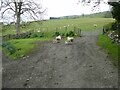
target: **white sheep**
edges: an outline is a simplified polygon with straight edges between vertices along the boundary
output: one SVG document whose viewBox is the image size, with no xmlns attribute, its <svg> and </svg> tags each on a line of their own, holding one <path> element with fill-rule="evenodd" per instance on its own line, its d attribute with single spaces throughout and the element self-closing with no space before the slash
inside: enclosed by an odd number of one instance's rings
<svg viewBox="0 0 120 90">
<path fill-rule="evenodd" d="M 74 39 L 73 37 L 67 37 L 67 41 L 65 41 L 65 44 L 68 45 L 72 44 Z"/>
<path fill-rule="evenodd" d="M 60 35 L 56 37 L 56 40 L 61 40 L 62 38 Z"/>
<path fill-rule="evenodd" d="M 69 42 L 73 42 L 74 38 L 72 37 L 67 37 L 67 41 Z"/>
<path fill-rule="evenodd" d="M 53 41 L 53 43 L 59 43 L 62 38 L 60 35 L 56 37 Z"/>
<path fill-rule="evenodd" d="M 92 25 L 95 27 L 97 27 L 97 24 Z"/>
</svg>

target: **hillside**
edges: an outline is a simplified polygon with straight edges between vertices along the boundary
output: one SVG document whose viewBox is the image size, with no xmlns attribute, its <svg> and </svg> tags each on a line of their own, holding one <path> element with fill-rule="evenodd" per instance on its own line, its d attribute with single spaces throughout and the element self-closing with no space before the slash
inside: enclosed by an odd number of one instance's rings
<svg viewBox="0 0 120 90">
<path fill-rule="evenodd" d="M 84 17 L 99 18 L 111 18 L 112 16 L 111 12 L 109 11 L 104 11 L 106 12 L 101 12 L 88 15 L 84 15 Z M 83 17 L 83 16 L 82 15 L 82 17 Z"/>
<path fill-rule="evenodd" d="M 40 22 L 30 22 L 23 24 L 21 24 L 20 30 L 21 28 L 21 33 L 28 31 L 29 31 L 33 30 L 37 32 L 38 30 L 42 32 L 44 32 L 50 36 L 51 36 L 51 31 L 52 33 L 53 34 L 56 30 L 62 33 L 66 30 L 65 27 L 66 25 L 68 28 L 67 27 L 68 31 L 73 30 L 74 30 L 74 26 L 75 27 L 79 28 L 85 31 L 92 30 L 97 28 L 101 28 L 104 25 L 110 22 L 111 22 L 115 21 L 111 18 L 78 18 L 76 19 L 65 19 L 51 20 Z M 9 34 L 14 34 L 16 33 L 15 28 L 15 26 L 13 25 L 5 25 L 7 26 L 3 26 L 2 30 L 2 34 L 4 35 Z M 92 25 L 96 23 L 98 25 L 96 28 Z"/>
<path fill-rule="evenodd" d="M 56 17 L 50 17 L 50 19 L 74 19 L 83 17 L 96 18 L 111 18 L 112 16 L 111 12 L 109 11 L 104 11 L 106 12 L 101 12 L 97 13 L 89 14 L 75 15 L 66 16 Z"/>
</svg>

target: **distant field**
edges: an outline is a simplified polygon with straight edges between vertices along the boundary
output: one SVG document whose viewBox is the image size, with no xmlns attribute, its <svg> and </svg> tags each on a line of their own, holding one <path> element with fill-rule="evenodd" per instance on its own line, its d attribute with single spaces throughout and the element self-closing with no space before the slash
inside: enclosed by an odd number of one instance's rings
<svg viewBox="0 0 120 90">
<path fill-rule="evenodd" d="M 111 22 L 115 21 L 111 18 L 79 18 L 75 19 L 67 19 L 53 20 L 43 21 L 42 24 L 39 22 L 34 22 L 21 25 L 21 32 L 29 31 L 30 30 L 34 30 L 38 31 L 39 30 L 45 32 L 50 35 L 52 31 L 53 32 L 56 31 L 56 27 L 57 29 L 57 31 L 61 32 L 65 32 L 65 26 L 67 26 L 67 31 L 74 30 L 74 26 L 75 27 L 82 29 L 84 31 L 93 30 L 99 28 L 100 28 L 104 25 L 110 22 Z M 4 26 L 2 30 L 2 34 L 4 35 L 9 34 L 15 34 L 15 26 L 13 25 L 9 25 L 11 26 Z M 99 26 L 95 27 L 93 26 L 93 24 L 97 24 Z"/>
</svg>

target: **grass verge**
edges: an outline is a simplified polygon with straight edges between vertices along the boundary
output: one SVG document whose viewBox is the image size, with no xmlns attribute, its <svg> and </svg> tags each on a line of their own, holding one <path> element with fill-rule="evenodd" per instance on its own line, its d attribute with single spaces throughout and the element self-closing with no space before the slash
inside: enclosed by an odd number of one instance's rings
<svg viewBox="0 0 120 90">
<path fill-rule="evenodd" d="M 105 35 L 99 35 L 98 38 L 98 42 L 97 42 L 100 47 L 105 50 L 105 53 L 106 51 L 109 55 L 110 53 L 110 55 L 113 59 L 114 60 L 113 63 L 116 64 L 117 64 L 119 59 L 118 60 L 119 57 L 118 50 L 120 47 L 120 45 L 115 44 L 117 43 L 112 43 L 112 40 Z"/>
<path fill-rule="evenodd" d="M 15 51 L 16 49 L 15 53 L 11 54 L 9 52 L 6 48 L 2 48 L 4 53 L 5 53 L 6 57 L 7 56 L 12 60 L 16 60 L 17 59 L 25 56 L 32 51 L 35 47 L 35 42 L 37 42 L 48 41 L 52 39 L 50 38 L 33 38 L 31 39 L 16 39 L 14 41 L 14 39 L 6 42 L 9 42 L 14 48 L 15 46 Z"/>
</svg>

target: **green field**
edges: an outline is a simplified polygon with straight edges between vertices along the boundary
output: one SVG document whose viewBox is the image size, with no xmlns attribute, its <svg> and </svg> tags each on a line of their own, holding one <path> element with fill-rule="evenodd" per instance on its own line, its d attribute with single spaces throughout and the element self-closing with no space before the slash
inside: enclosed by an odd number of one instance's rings
<svg viewBox="0 0 120 90">
<path fill-rule="evenodd" d="M 93 30 L 98 28 L 102 28 L 102 26 L 109 23 L 109 22 L 113 22 L 114 20 L 111 18 L 78 18 L 76 19 L 65 19 L 55 20 L 51 20 L 39 22 L 35 22 L 24 24 L 21 25 L 21 33 L 27 31 L 33 30 L 37 31 L 39 30 L 43 32 L 45 32 L 49 37 L 54 31 L 55 33 L 56 29 L 57 27 L 57 31 L 61 32 L 65 32 L 65 26 L 67 26 L 67 31 L 74 30 L 74 27 L 82 29 L 84 31 Z M 15 28 L 15 26 L 13 25 L 8 26 L 10 25 L 6 26 L 5 25 L 2 29 L 2 33 L 3 35 L 10 34 L 14 34 L 16 33 Z M 93 24 L 97 24 L 99 26 L 95 27 L 93 26 Z"/>
<path fill-rule="evenodd" d="M 111 18 L 80 18 L 76 19 L 68 19 L 54 20 L 42 21 L 42 25 L 41 22 L 34 22 L 23 24 L 21 26 L 21 33 L 24 32 L 28 31 L 33 30 L 37 32 L 38 30 L 45 33 L 45 37 L 39 38 L 41 37 L 26 39 L 15 39 L 7 41 L 11 43 L 13 47 L 15 47 L 16 50 L 21 49 L 20 51 L 16 51 L 15 53 L 11 54 L 9 52 L 6 48 L 3 48 L 3 52 L 12 59 L 17 59 L 28 54 L 35 46 L 35 42 L 47 41 L 53 39 L 53 37 L 52 37 L 56 30 L 61 33 L 65 33 L 66 31 L 65 25 L 66 27 L 67 25 L 67 31 L 75 30 L 74 29 L 74 27 L 79 28 L 83 31 L 87 31 L 94 30 L 101 28 L 106 24 L 111 23 L 109 22 L 113 22 L 115 21 Z M 17 33 L 15 31 L 15 26 L 13 25 L 6 25 L 8 26 L 3 26 L 2 31 L 2 35 L 13 34 Z M 94 27 L 93 24 L 97 24 L 97 27 Z"/>
</svg>

